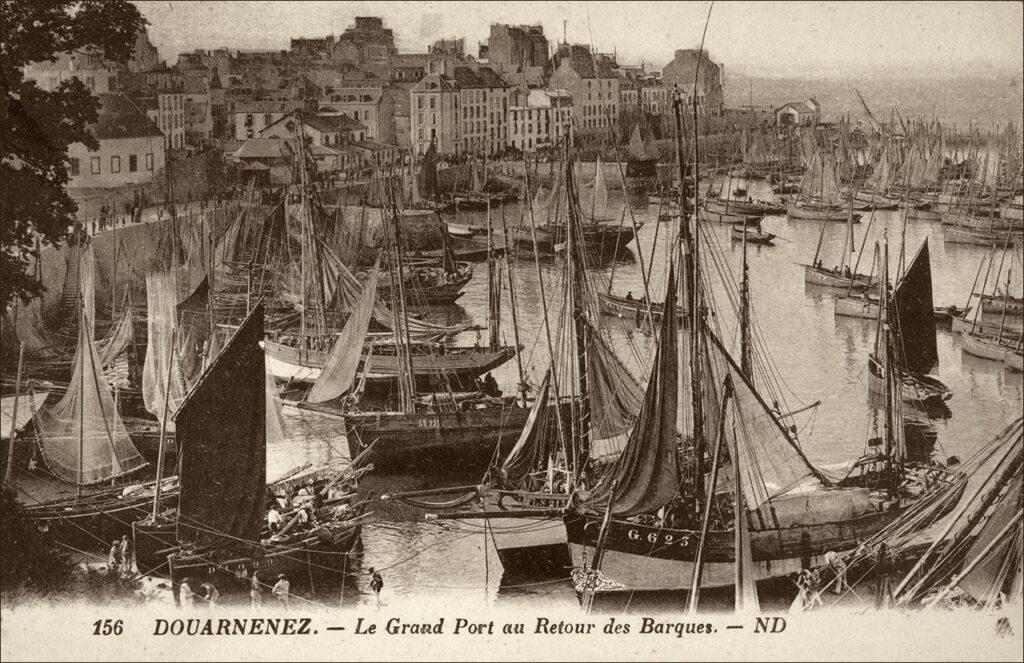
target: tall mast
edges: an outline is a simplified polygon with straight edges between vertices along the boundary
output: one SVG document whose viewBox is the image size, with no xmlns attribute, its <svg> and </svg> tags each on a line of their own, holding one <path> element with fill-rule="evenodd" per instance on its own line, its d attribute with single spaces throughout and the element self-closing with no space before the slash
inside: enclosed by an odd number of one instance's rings
<svg viewBox="0 0 1024 663">
<path fill-rule="evenodd" d="M 399 381 L 402 412 L 414 412 L 413 398 L 415 393 L 415 381 L 411 358 L 411 341 L 409 333 L 405 291 L 401 229 L 400 220 L 393 192 L 389 187 L 389 200 L 394 236 L 394 264 L 390 270 L 393 285 L 391 290 L 396 300 L 393 305 L 395 318 L 394 333 L 397 351 L 404 370 L 400 372 Z"/>
<path fill-rule="evenodd" d="M 566 236 L 567 271 L 570 282 L 568 290 L 569 304 L 568 308 L 572 315 L 575 335 L 578 389 L 579 397 L 579 414 L 576 425 L 578 450 L 577 461 L 574 471 L 577 481 L 581 476 L 590 451 L 590 410 L 587 362 L 588 331 L 583 309 L 581 283 L 583 276 L 584 265 L 577 235 L 581 220 L 581 213 L 573 170 L 573 162 L 571 150 L 567 141 L 566 148 L 566 178 L 568 205 Z"/>
<path fill-rule="evenodd" d="M 750 332 L 750 312 L 749 277 L 747 259 L 747 249 L 746 232 L 744 232 L 742 247 L 743 251 L 742 262 L 742 276 L 740 298 L 741 364 L 741 369 L 748 379 L 753 382 L 752 352 Z"/>
<path fill-rule="evenodd" d="M 299 145 L 300 202 L 300 244 L 301 248 L 300 265 L 301 308 L 300 315 L 300 347 L 304 350 L 307 346 L 307 287 L 308 278 L 307 271 L 308 258 L 307 253 L 307 246 L 308 240 L 306 218 L 306 178 L 304 152 L 304 129 L 301 114 L 297 114 L 299 125 L 298 141 Z"/>
<path fill-rule="evenodd" d="M 514 280 L 512 266 L 509 261 L 509 235 L 505 218 L 504 207 L 502 207 L 501 220 L 504 240 L 503 259 L 508 280 L 510 305 L 513 325 L 513 340 L 517 349 L 515 356 L 519 379 L 519 391 L 525 405 L 526 393 L 528 389 L 520 349 L 520 341 Z M 521 207 L 521 219 L 523 211 Z"/>
<path fill-rule="evenodd" d="M 488 326 L 489 348 L 494 349 L 499 347 L 500 341 L 501 277 L 494 252 L 490 201 L 489 197 L 486 202 L 488 286 Z"/>
</svg>

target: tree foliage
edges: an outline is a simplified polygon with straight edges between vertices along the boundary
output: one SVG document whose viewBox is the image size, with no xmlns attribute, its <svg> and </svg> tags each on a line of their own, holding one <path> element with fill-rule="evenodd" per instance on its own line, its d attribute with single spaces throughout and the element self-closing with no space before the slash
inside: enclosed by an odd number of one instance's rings
<svg viewBox="0 0 1024 663">
<path fill-rule="evenodd" d="M 23 509 L 16 500 L 12 489 L 5 487 L 0 498 L 0 577 L 0 587 L 7 596 L 28 592 L 38 596 L 64 591 L 72 579 L 75 565 L 64 551 L 58 547 L 49 534 L 39 531 L 31 520 L 24 517 Z"/>
<path fill-rule="evenodd" d="M 0 195 L 0 304 L 7 306 L 17 295 L 26 298 L 40 293 L 41 286 L 26 271 L 34 251 L 33 229 L 38 233 L 43 244 L 61 241 L 74 221 L 77 207 L 64 188 L 69 180 L 68 146 L 79 141 L 94 150 L 99 146 L 87 127 L 97 119 L 98 101 L 79 80 L 67 80 L 55 91 L 45 91 L 24 76 L 24 67 L 34 62 L 55 61 L 60 53 L 97 54 L 112 64 L 124 64 L 130 57 L 137 35 L 147 23 L 136 7 L 125 0 L 82 0 L 73 2 L 49 0 L 0 0 L 0 84 L 3 88 L 3 103 L 0 113 L 0 181 L 4 195 Z"/>
</svg>

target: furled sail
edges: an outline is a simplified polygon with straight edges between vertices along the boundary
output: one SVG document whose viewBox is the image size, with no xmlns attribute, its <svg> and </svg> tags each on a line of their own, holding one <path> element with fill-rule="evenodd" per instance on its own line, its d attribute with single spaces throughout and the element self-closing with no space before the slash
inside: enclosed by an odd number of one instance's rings
<svg viewBox="0 0 1024 663">
<path fill-rule="evenodd" d="M 909 268 L 894 290 L 891 299 L 889 320 L 892 327 L 892 337 L 897 344 L 897 352 L 902 357 L 903 369 L 915 372 L 928 372 L 938 361 L 928 241 L 926 237 Z"/>
<path fill-rule="evenodd" d="M 633 376 L 611 348 L 605 342 L 596 328 L 591 325 L 587 337 L 589 342 L 586 354 L 592 429 L 594 439 L 611 439 L 625 434 L 631 429 L 642 406 L 643 396 L 642 389 Z"/>
<path fill-rule="evenodd" d="M 175 415 L 176 438 L 181 454 L 179 513 L 179 539 L 196 544 L 222 544 L 226 541 L 258 542 L 261 528 L 266 479 L 266 379 L 264 353 L 260 345 L 264 335 L 264 310 L 261 302 L 254 308 L 227 342 L 216 359 L 186 398 Z"/>
<path fill-rule="evenodd" d="M 81 485 L 97 483 L 130 473 L 147 464 L 135 448 L 117 412 L 111 390 L 104 377 L 96 346 L 88 336 L 89 324 L 83 323 L 80 327 L 73 372 L 67 391 L 59 403 L 43 411 L 37 419 L 40 432 L 40 448 L 48 468 L 61 479 Z"/>
<path fill-rule="evenodd" d="M 582 503 L 597 511 L 609 510 L 615 516 L 624 517 L 656 511 L 678 495 L 680 476 L 676 439 L 678 349 L 677 344 L 677 319 L 675 315 L 665 315 L 662 320 L 659 343 L 641 410 L 624 449 L 612 467 L 592 490 L 581 495 Z M 670 266 L 665 306 L 667 311 L 675 310 L 677 288 L 675 283 L 674 266 Z"/>
<path fill-rule="evenodd" d="M 175 347 L 175 332 L 177 316 L 177 279 L 173 270 L 150 271 L 146 277 L 148 313 L 148 343 L 143 371 L 142 389 L 145 408 L 158 419 L 162 419 L 166 403 L 169 412 L 174 412 L 182 401 L 185 389 L 177 365 L 179 360 Z"/>
<path fill-rule="evenodd" d="M 307 395 L 306 400 L 313 403 L 320 403 L 337 398 L 347 392 L 353 385 L 360 360 L 366 335 L 373 313 L 379 277 L 379 265 L 375 264 L 361 295 L 327 358 L 320 375 Z"/>
</svg>

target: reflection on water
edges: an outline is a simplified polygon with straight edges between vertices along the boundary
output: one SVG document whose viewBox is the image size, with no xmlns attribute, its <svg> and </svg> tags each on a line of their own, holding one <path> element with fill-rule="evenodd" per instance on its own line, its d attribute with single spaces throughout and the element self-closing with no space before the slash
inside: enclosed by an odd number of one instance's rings
<svg viewBox="0 0 1024 663">
<path fill-rule="evenodd" d="M 866 452 L 875 415 L 869 403 L 867 357 L 874 344 L 874 321 L 834 317 L 833 300 L 844 292 L 805 286 L 801 264 L 812 260 L 821 225 L 774 216 L 764 219 L 763 229 L 780 237 L 772 247 L 751 247 L 748 253 L 752 304 L 757 330 L 779 379 L 770 396 L 789 412 L 820 399 L 822 405 L 794 417 L 801 445 L 813 463 L 829 467 Z M 453 602 L 551 604 L 577 605 L 571 586 L 564 580 L 529 582 L 505 577 L 481 522 L 424 521 L 425 510 L 394 503 L 383 503 L 374 509 L 377 519 L 364 528 L 361 570 L 372 566 L 382 571 L 385 581 L 384 604 L 442 595 Z M 947 417 L 908 416 L 907 445 L 913 457 L 967 457 L 975 445 L 994 436 L 1022 412 L 1024 378 L 995 363 L 961 353 L 959 338 L 942 330 L 938 334 L 939 365 L 933 373 L 953 391 Z M 906 228 L 905 249 L 909 260 L 925 237 L 929 238 L 935 304 L 963 306 L 985 248 L 944 243 L 941 225 L 911 221 Z M 285 413 L 288 441 L 268 451 L 268 477 L 306 461 L 318 463 L 347 459 L 348 453 L 340 420 L 290 409 Z M 536 265 L 526 252 L 511 251 L 524 363 L 529 380 L 538 385 L 548 362 Z M 714 249 L 704 252 L 705 267 L 712 274 L 710 290 L 720 310 L 716 318 L 724 343 L 736 349 L 739 331 L 728 303 L 731 294 L 720 285 L 719 270 L 739 274 L 742 246 L 729 240 L 728 226 L 709 226 L 704 229 Z M 674 224 L 657 222 L 658 206 L 635 211 L 643 226 L 638 236 L 645 259 L 655 256 L 650 278 L 651 297 L 661 300 Z M 629 321 L 610 317 L 603 320 L 616 349 L 635 375 L 644 375 L 653 350 L 652 334 Z M 472 281 L 456 307 L 429 310 L 433 322 L 487 324 L 486 264 L 477 263 Z M 370 476 L 361 485 L 363 494 L 476 484 L 484 472 L 481 467 L 458 476 Z M 866 273 L 876 241 L 888 233 L 893 274 L 899 257 L 901 212 L 876 212 L 859 270 Z M 563 261 L 548 260 L 540 264 L 551 317 L 559 313 Z M 638 260 L 615 262 L 613 291 L 643 293 L 643 279 Z M 826 229 L 821 251 L 826 263 L 839 262 L 846 226 L 838 222 Z M 374 602 L 365 571 L 354 575 L 344 601 Z M 512 393 L 518 380 L 514 361 L 492 372 L 504 391 Z M 607 290 L 614 265 L 606 261 L 593 270 L 593 287 Z M 502 304 L 502 342 L 512 344 L 512 317 L 507 298 Z M 870 219 L 868 213 L 854 229 L 856 247 L 860 247 Z M 767 199 L 772 195 L 763 182 L 752 182 L 750 195 Z M 484 225 L 484 214 L 460 213 L 460 219 Z M 461 334 L 459 343 L 475 343 L 475 332 Z M 507 219 L 517 219 L 520 211 L 513 205 L 506 208 Z M 1016 268 L 1012 292 L 1020 292 L 1020 268 Z"/>
</svg>

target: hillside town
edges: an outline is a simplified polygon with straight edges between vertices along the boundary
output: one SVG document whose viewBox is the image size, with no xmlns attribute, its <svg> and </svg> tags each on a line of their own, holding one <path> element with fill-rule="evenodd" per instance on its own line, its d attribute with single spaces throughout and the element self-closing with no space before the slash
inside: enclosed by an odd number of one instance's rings
<svg viewBox="0 0 1024 663">
<path fill-rule="evenodd" d="M 600 146 L 625 144 L 637 122 L 665 134 L 673 89 L 720 128 L 780 125 L 813 126 L 821 121 L 821 106 L 813 99 L 780 102 L 779 107 L 726 108 L 723 98 L 725 66 L 700 49 L 679 49 L 662 63 L 621 64 L 614 53 L 594 52 L 588 45 L 550 39 L 541 25 L 491 24 L 488 38 L 473 53 L 463 37 L 437 40 L 422 53 L 399 53 L 393 31 L 378 17 L 358 17 L 338 35 L 291 38 L 288 50 L 241 50 L 214 48 L 179 54 L 171 67 L 143 31 L 139 34 L 127 66 L 116 66 L 88 53 L 69 53 L 26 67 L 25 74 L 45 90 L 53 90 L 70 77 L 80 79 L 102 102 L 94 133 L 101 147 L 91 152 L 79 143 L 71 148 L 70 188 L 83 217 L 91 218 L 167 198 L 194 200 L 215 194 L 214 182 L 257 180 L 260 184 L 287 184 L 299 117 L 318 171 L 341 181 L 368 175 L 377 165 L 404 162 L 408 151 L 420 158 L 433 142 L 441 160 L 451 163 L 470 158 L 546 153 L 564 136 L 571 121 L 578 144 Z M 167 170 L 171 158 L 179 165 L 168 195 Z"/>
<path fill-rule="evenodd" d="M 864 640 L 938 631 L 936 613 L 974 621 L 983 646 L 1021 638 L 1024 456 L 1024 101 L 1018 85 L 988 98 L 975 120 L 971 84 L 956 86 L 952 121 L 934 87 L 906 85 L 905 98 L 847 78 L 847 105 L 796 54 L 819 51 L 822 39 L 890 67 L 905 61 L 903 43 L 864 50 L 849 22 L 879 34 L 891 14 L 918 21 L 916 7 L 893 2 L 871 15 L 824 2 L 817 20 L 804 19 L 809 3 L 660 4 L 649 10 L 662 27 L 642 34 L 610 3 L 598 3 L 587 43 L 575 43 L 560 2 L 515 14 L 489 2 L 453 21 L 414 4 L 359 11 L 348 4 L 152 2 L 66 0 L 6 5 L 15 23 L 1 42 L 5 129 L 0 170 L 0 475 L 0 594 L 6 638 L 31 609 L 103 603 L 91 635 L 141 634 L 141 610 L 191 623 L 205 615 L 315 614 L 325 638 L 370 637 L 350 621 L 387 616 L 385 635 L 441 634 L 444 622 L 485 639 L 490 610 L 539 619 L 536 635 L 570 635 L 559 618 L 641 620 L 640 633 L 678 638 L 786 618 L 822 651 L 842 651 L 850 635 L 819 626 L 828 614 Z M 754 90 L 756 65 L 790 48 L 802 85 Z M 934 9 L 927 48 L 972 15 L 1015 15 L 999 4 Z M 1012 66 L 1018 40 L 989 28 L 967 40 L 996 66 Z M 248 45 L 288 43 L 287 49 L 198 48 L 222 35 Z M 506 633 L 490 655 L 515 659 L 524 629 Z M 771 28 L 798 19 L 813 27 L 780 44 Z M 640 36 L 658 61 L 620 59 Z M 920 619 L 876 634 L 870 619 Z M 971 642 L 964 628 L 950 633 L 952 658 Z M 652 622 L 684 612 L 692 623 Z"/>
</svg>

